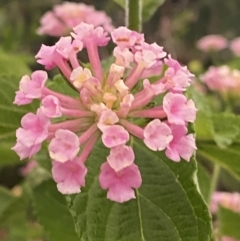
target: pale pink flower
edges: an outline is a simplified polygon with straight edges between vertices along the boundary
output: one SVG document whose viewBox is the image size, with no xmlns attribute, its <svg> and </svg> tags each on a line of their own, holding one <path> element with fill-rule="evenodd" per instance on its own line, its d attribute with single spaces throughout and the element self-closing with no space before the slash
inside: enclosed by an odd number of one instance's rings
<svg viewBox="0 0 240 241">
<path fill-rule="evenodd" d="M 108 189 L 107 197 L 111 200 L 114 201 L 122 203 L 134 198 L 135 198 L 135 194 L 133 188 L 139 188 L 141 184 L 142 181 L 140 172 L 138 168 L 135 164 L 133 164 L 125 168 L 118 172 L 115 172 L 110 166 L 107 162 L 103 163 L 101 167 L 101 171 L 99 177 L 100 186 L 104 189 Z"/>
<path fill-rule="evenodd" d="M 31 157 L 40 150 L 42 142 L 47 139 L 48 135 L 48 126 L 50 125 L 50 121 L 49 118 L 44 115 L 40 109 L 39 108 L 36 115 L 32 113 L 29 113 L 24 116 L 21 121 L 22 128 L 18 128 L 16 132 L 17 141 L 16 145 L 12 148 L 19 156 L 21 160 L 27 157 Z"/>
<path fill-rule="evenodd" d="M 129 139 L 129 134 L 125 129 L 125 128 L 120 125 L 111 125 L 102 129 L 103 134 L 102 135 L 102 140 L 104 144 L 106 147 L 111 148 L 121 145 L 125 144 Z"/>
<path fill-rule="evenodd" d="M 222 236 L 220 240 L 221 241 L 240 241 L 236 239 L 228 236 Z"/>
<path fill-rule="evenodd" d="M 144 40 L 144 35 L 128 29 L 129 28 L 123 27 L 119 27 L 111 32 L 112 39 L 115 44 L 121 48 L 126 48 L 133 47 L 134 45 L 142 43 Z"/>
<path fill-rule="evenodd" d="M 103 11 L 98 11 L 92 6 L 87 5 L 82 3 L 66 2 L 54 6 L 53 11 L 49 11 L 44 14 L 40 20 L 40 26 L 37 30 L 37 33 L 41 35 L 45 34 L 53 36 L 61 36 L 69 33 L 72 28 L 83 22 L 94 25 L 94 27 L 101 26 L 107 31 L 112 31 L 113 27 L 111 20 Z"/>
<path fill-rule="evenodd" d="M 196 112 L 197 110 L 193 101 L 191 100 L 187 100 L 187 99 L 184 95 L 176 93 L 170 93 L 166 94 L 163 100 L 163 108 L 167 115 L 169 123 L 179 125 L 185 125 L 185 122 L 194 122 L 194 121 L 196 117 Z"/>
<path fill-rule="evenodd" d="M 65 34 L 66 32 L 66 28 L 64 24 L 58 19 L 56 17 L 54 13 L 50 11 L 48 11 L 41 17 L 40 21 L 41 27 L 40 26 L 37 30 L 37 32 L 39 35 L 48 34 L 52 36 L 60 36 Z"/>
<path fill-rule="evenodd" d="M 212 213 L 216 213 L 218 209 L 219 204 L 220 205 L 224 207 L 232 210 L 235 212 L 236 212 L 240 213 L 240 194 L 238 193 L 220 192 L 214 192 L 212 196 L 210 208 L 210 210 Z"/>
<path fill-rule="evenodd" d="M 62 163 L 58 161 L 53 161 L 52 173 L 54 181 L 57 183 L 57 187 L 59 191 L 63 194 L 71 194 L 80 193 L 81 191 L 80 187 L 85 186 L 85 177 L 87 173 L 87 169 L 84 165 L 78 158 L 74 158 L 73 160 L 69 160 L 63 163 Z"/>
<path fill-rule="evenodd" d="M 167 124 L 162 122 L 158 119 L 155 119 L 149 123 L 148 124 L 145 128 L 144 131 L 144 142 L 151 150 L 156 151 L 160 151 L 164 150 L 172 139 L 173 138 L 171 130 Z"/>
<path fill-rule="evenodd" d="M 191 157 L 196 149 L 195 140 L 193 134 L 190 134 L 186 135 L 188 130 L 186 126 L 182 125 L 170 125 L 171 130 L 173 138 L 172 139 L 169 143 L 167 147 L 165 152 L 167 157 L 172 160 L 176 162 L 179 162 L 182 158 L 189 162 Z"/>
<path fill-rule="evenodd" d="M 20 168 L 19 173 L 20 171 L 21 176 L 25 177 L 26 176 L 36 168 L 38 164 L 35 160 L 29 160 L 25 166 Z"/>
<path fill-rule="evenodd" d="M 92 74 L 90 70 L 86 68 L 83 68 L 80 66 L 78 67 L 72 71 L 70 78 L 71 82 L 72 80 L 73 85 L 79 89 L 83 86 L 83 83 L 87 80 L 92 77 Z"/>
<path fill-rule="evenodd" d="M 208 69 L 206 73 L 199 77 L 206 84 L 208 88 L 212 90 L 219 91 L 222 93 L 233 92 L 238 85 L 239 83 L 240 75 L 240 71 L 238 70 L 232 70 L 229 66 L 225 65 L 217 67 L 213 66 L 212 66 Z"/>
<path fill-rule="evenodd" d="M 115 172 L 118 172 L 127 167 L 132 165 L 134 161 L 135 157 L 132 147 L 124 145 L 120 145 L 112 148 L 111 147 L 110 154 L 107 158 L 107 161 L 111 168 L 114 169 Z"/>
<path fill-rule="evenodd" d="M 19 87 L 19 91 L 16 92 L 16 94 L 15 99 L 13 103 L 18 105 L 22 105 L 31 103 L 33 99 L 40 99 L 42 96 L 42 89 L 45 85 L 46 82 L 48 78 L 47 72 L 39 70 L 32 73 L 31 78 L 27 75 L 23 76 L 20 81 Z"/>
<path fill-rule="evenodd" d="M 205 52 L 213 51 L 217 51 L 222 50 L 226 48 L 228 44 L 228 40 L 224 37 L 220 35 L 207 35 L 198 40 L 197 45 L 197 47 L 201 50 Z"/>
<path fill-rule="evenodd" d="M 49 95 L 42 99 L 42 104 L 41 108 L 40 108 L 45 115 L 50 118 L 54 118 L 61 117 L 62 115 L 60 103 L 59 99 L 57 97 L 50 95 Z"/>
<path fill-rule="evenodd" d="M 68 130 L 66 130 L 58 129 L 55 134 L 55 138 L 52 139 L 49 145 L 49 151 L 50 157 L 56 161 L 61 162 L 65 162 L 71 160 L 75 158 L 80 148 L 79 145 L 79 140 L 76 134 Z"/>
<path fill-rule="evenodd" d="M 41 149 L 41 144 L 37 144 L 30 146 L 26 146 L 20 142 L 18 140 L 14 147 L 10 148 L 14 151 L 15 151 L 20 158 L 20 160 L 22 160 L 28 157 L 29 158 L 30 158 L 35 154 Z"/>
<path fill-rule="evenodd" d="M 84 22 L 80 23 L 80 24 L 73 28 L 74 33 L 73 31 L 71 34 L 73 38 L 79 40 L 83 42 L 84 46 L 86 46 L 90 43 L 87 42 L 94 40 L 94 44 L 96 44 L 99 46 L 103 46 L 107 45 L 110 39 L 111 38 L 107 37 L 107 31 L 106 33 L 102 27 L 100 27 L 94 28 L 94 25 L 85 24 Z"/>
<path fill-rule="evenodd" d="M 21 121 L 22 128 L 18 128 L 16 133 L 17 139 L 17 141 L 26 146 L 27 147 L 31 147 L 34 145 L 41 144 L 48 136 L 48 126 L 50 125 L 50 121 L 48 117 L 44 115 L 40 109 L 38 109 L 37 114 L 29 113 L 24 116 Z"/>
<path fill-rule="evenodd" d="M 240 56 L 240 37 L 237 37 L 233 39 L 230 43 L 229 47 L 231 51 L 232 51 L 234 55 L 239 56 Z"/>
<path fill-rule="evenodd" d="M 43 44 L 42 44 L 40 49 L 38 53 L 36 54 L 35 58 L 36 58 L 38 63 L 45 66 L 46 69 L 49 70 L 55 67 L 56 67 L 55 57 L 57 57 L 54 54 L 56 50 L 56 46 L 47 46 Z"/>
</svg>

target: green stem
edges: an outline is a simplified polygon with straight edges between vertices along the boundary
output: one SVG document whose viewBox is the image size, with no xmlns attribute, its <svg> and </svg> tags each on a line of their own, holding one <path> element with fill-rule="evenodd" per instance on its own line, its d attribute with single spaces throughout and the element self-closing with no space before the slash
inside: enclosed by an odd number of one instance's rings
<svg viewBox="0 0 240 241">
<path fill-rule="evenodd" d="M 126 7 L 125 5 L 126 11 L 126 25 L 129 29 L 137 31 L 139 31 L 140 33 L 142 25 L 141 21 L 142 13 L 142 0 L 125 0 L 126 2 Z"/>
<path fill-rule="evenodd" d="M 211 181 L 209 190 L 208 201 L 209 207 L 210 205 L 213 193 L 216 189 L 218 181 L 218 178 L 220 173 L 220 169 L 221 169 L 219 164 L 214 164 L 214 167 Z"/>
</svg>

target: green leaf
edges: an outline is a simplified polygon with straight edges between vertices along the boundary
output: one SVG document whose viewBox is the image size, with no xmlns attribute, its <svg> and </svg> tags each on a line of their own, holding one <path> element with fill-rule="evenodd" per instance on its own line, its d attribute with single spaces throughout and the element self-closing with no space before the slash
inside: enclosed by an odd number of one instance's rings
<svg viewBox="0 0 240 241">
<path fill-rule="evenodd" d="M 0 205 L 1 203 L 0 208 L 0 218 L 2 214 L 2 213 L 9 207 L 14 200 L 14 196 L 6 189 L 0 186 Z"/>
<path fill-rule="evenodd" d="M 240 231 L 239 227 L 240 221 L 240 213 L 237 213 L 231 210 L 220 206 L 218 212 L 219 234 L 220 233 L 221 236 L 229 236 L 238 239 L 240 239 Z"/>
<path fill-rule="evenodd" d="M 0 73 L 3 74 L 7 74 L 12 75 L 13 73 L 19 77 L 22 75 L 27 74 L 30 72 L 30 71 L 26 64 L 28 62 L 28 58 L 25 56 L 15 55 L 8 52 L 9 53 L 4 52 L 1 48 L 0 50 Z"/>
<path fill-rule="evenodd" d="M 239 146 L 237 145 L 233 145 L 225 149 L 222 149 L 213 144 L 207 144 L 199 143 L 198 146 L 197 154 L 213 162 L 218 164 L 223 168 L 227 170 L 230 173 L 236 178 L 240 181 L 240 153 Z"/>
<path fill-rule="evenodd" d="M 207 207 L 197 189 L 196 162 L 192 159 L 190 163 L 183 161 L 180 163 L 175 163 L 167 159 L 163 153 L 152 152 L 137 140 L 134 144 L 134 149 L 136 157 L 135 161 L 141 171 L 143 183 L 140 189 L 136 190 L 136 199 L 121 204 L 110 201 L 106 197 L 106 192 L 99 187 L 98 177 L 101 163 L 105 162 L 108 151 L 101 145 L 96 145 L 95 148 L 87 162 L 88 168 L 86 187 L 82 188 L 82 192 L 74 199 L 72 208 L 75 212 L 78 218 L 76 224 L 79 230 L 80 240 L 89 241 L 160 241 L 170 241 L 180 240 L 189 241 L 206 241 L 210 239 L 211 233 L 211 228 L 210 219 Z"/>
<path fill-rule="evenodd" d="M 142 14 L 143 22 L 144 22 L 150 19 L 156 11 L 165 1 L 166 0 L 143 0 L 142 3 Z"/>
<path fill-rule="evenodd" d="M 213 139 L 214 127 L 212 119 L 212 112 L 208 103 L 203 95 L 195 90 L 192 86 L 188 90 L 188 94 L 189 98 L 193 99 L 198 110 L 197 112 L 197 116 L 196 120 L 194 124 L 194 128 L 196 132 L 197 139 L 200 140 L 211 140 Z"/>
<path fill-rule="evenodd" d="M 52 241 L 67 241 L 65 240 L 73 241 L 77 241 L 79 240 L 75 232 L 73 220 L 71 215 L 67 207 L 65 197 L 57 191 L 56 184 L 51 180 L 49 180 L 44 182 L 37 187 L 33 191 L 33 202 L 37 217 L 40 223 L 45 229 L 49 234 Z"/>
<path fill-rule="evenodd" d="M 153 15 L 156 11 L 165 1 L 166 0 L 142 0 L 142 16 L 143 22 L 148 21 Z M 114 2 L 115 2 L 122 7 L 125 8 L 125 0 L 114 0 Z M 128 0 L 130 1 L 132 0 Z"/>
<path fill-rule="evenodd" d="M 209 200 L 209 193 L 210 183 L 211 181 L 209 173 L 207 172 L 205 167 L 201 164 L 198 161 L 197 165 L 198 169 L 197 174 L 199 186 L 201 192 L 206 202 L 207 201 Z"/>
<path fill-rule="evenodd" d="M 214 139 L 219 147 L 221 148 L 225 148 L 230 145 L 234 142 L 240 142 L 240 116 L 235 115 L 230 113 L 219 113 L 213 115 L 212 118 L 214 125 Z"/>
</svg>

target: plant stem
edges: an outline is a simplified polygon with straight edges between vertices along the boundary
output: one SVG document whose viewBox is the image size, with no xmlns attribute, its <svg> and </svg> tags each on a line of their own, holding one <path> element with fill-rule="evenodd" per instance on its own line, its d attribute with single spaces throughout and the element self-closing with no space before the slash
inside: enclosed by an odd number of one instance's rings
<svg viewBox="0 0 240 241">
<path fill-rule="evenodd" d="M 142 0 L 126 0 L 126 7 L 125 5 L 126 13 L 126 25 L 129 29 L 137 31 L 139 31 L 140 33 L 142 25 L 141 21 L 142 15 Z"/>
<path fill-rule="evenodd" d="M 211 181 L 209 190 L 208 201 L 208 205 L 210 206 L 213 193 L 216 189 L 218 181 L 218 178 L 220 173 L 220 169 L 221 169 L 219 164 L 214 164 L 214 167 Z"/>
</svg>

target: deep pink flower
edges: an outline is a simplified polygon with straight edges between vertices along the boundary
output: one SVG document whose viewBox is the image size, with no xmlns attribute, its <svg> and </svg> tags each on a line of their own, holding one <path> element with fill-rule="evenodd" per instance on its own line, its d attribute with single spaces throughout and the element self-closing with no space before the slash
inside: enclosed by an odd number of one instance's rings
<svg viewBox="0 0 240 241">
<path fill-rule="evenodd" d="M 163 100 L 163 108 L 167 115 L 169 123 L 179 125 L 185 125 L 185 122 L 194 122 L 194 121 L 196 117 L 196 112 L 197 110 L 193 101 L 191 100 L 187 100 L 187 99 L 184 95 L 176 93 L 170 93 L 166 94 Z"/>
<path fill-rule="evenodd" d="M 55 134 L 55 138 L 52 139 L 49 145 L 49 151 L 50 157 L 54 160 L 62 163 L 71 160 L 73 160 L 76 156 L 80 148 L 79 145 L 79 140 L 77 136 L 72 132 L 68 130 L 66 130 L 58 129 Z"/>
<path fill-rule="evenodd" d="M 202 37 L 197 43 L 197 47 L 201 50 L 205 52 L 208 52 L 212 50 L 214 51 L 218 51 L 226 48 L 228 44 L 228 42 L 226 38 L 220 35 L 209 35 Z"/>
<path fill-rule="evenodd" d="M 115 172 L 118 172 L 127 167 L 132 165 L 134 161 L 135 158 L 134 153 L 132 147 L 124 145 L 121 145 L 111 148 L 110 153 L 111 154 L 107 157 L 107 161 L 109 165 L 113 168 Z"/>
<path fill-rule="evenodd" d="M 111 200 L 114 201 L 122 203 L 134 198 L 135 198 L 135 194 L 133 188 L 139 188 L 141 184 L 142 181 L 140 172 L 138 168 L 135 164 L 133 164 L 125 168 L 118 172 L 115 172 L 106 161 L 105 163 L 103 163 L 101 167 L 101 171 L 99 177 L 100 186 L 104 189 L 108 189 L 107 197 Z"/>
<path fill-rule="evenodd" d="M 30 146 L 26 146 L 20 142 L 18 140 L 14 147 L 10 148 L 15 151 L 20 158 L 20 160 L 22 160 L 28 157 L 29 158 L 30 158 L 35 154 L 41 149 L 41 144 L 37 144 Z"/>
<path fill-rule="evenodd" d="M 195 140 L 193 134 L 190 134 L 186 135 L 188 130 L 186 126 L 182 125 L 170 125 L 171 130 L 173 138 L 172 139 L 169 143 L 167 147 L 165 152 L 167 157 L 172 160 L 178 162 L 182 159 L 181 158 L 185 159 L 186 161 L 190 161 L 191 156 L 193 155 L 195 150 L 197 149 L 195 144 Z"/>
<path fill-rule="evenodd" d="M 62 163 L 58 161 L 53 161 L 52 173 L 54 181 L 57 183 L 57 187 L 59 191 L 63 194 L 71 194 L 80 193 L 81 191 L 80 187 L 85 186 L 85 177 L 87 173 L 87 169 L 84 165 L 78 158 L 73 158 L 75 159 L 67 161 L 63 163 Z"/>
</svg>

